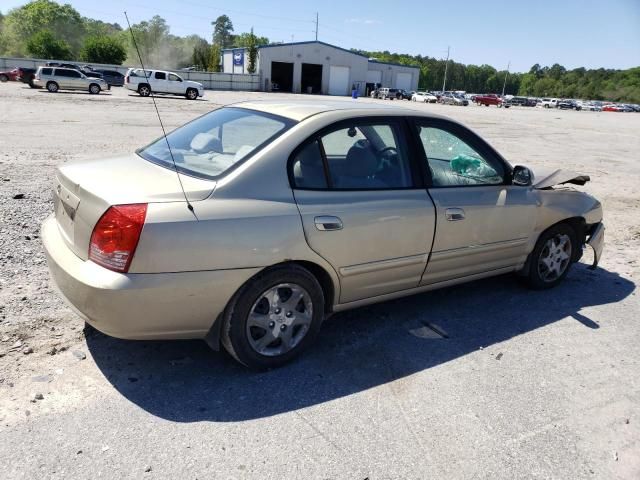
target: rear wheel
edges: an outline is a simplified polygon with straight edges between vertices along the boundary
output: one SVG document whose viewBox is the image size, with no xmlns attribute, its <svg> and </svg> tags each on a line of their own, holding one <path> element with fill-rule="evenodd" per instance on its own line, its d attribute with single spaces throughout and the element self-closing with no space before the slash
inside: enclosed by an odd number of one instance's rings
<svg viewBox="0 0 640 480">
<path fill-rule="evenodd" d="M 89 93 L 94 94 L 99 94 L 101 90 L 100 86 L 96 84 L 91 84 L 89 87 Z"/>
<path fill-rule="evenodd" d="M 320 328 L 324 314 L 324 295 L 321 287 L 317 280 L 308 270 L 296 265 L 286 265 L 265 271 L 247 282 L 233 298 L 224 313 L 222 329 L 222 343 L 225 348 L 236 360 L 250 368 L 260 370 L 278 367 L 291 360 L 302 352 L 315 338 Z"/>
<path fill-rule="evenodd" d="M 150 95 L 151 91 L 150 87 L 148 85 L 144 84 L 138 87 L 138 91 L 139 95 L 143 97 L 147 97 Z"/>
<path fill-rule="evenodd" d="M 59 88 L 58 84 L 55 82 L 51 81 L 46 84 L 46 86 L 47 90 L 52 93 L 54 93 L 58 92 Z"/>
<path fill-rule="evenodd" d="M 568 273 L 577 248 L 577 238 L 575 230 L 569 224 L 559 224 L 550 228 L 541 235 L 531 255 L 529 268 L 528 283 L 533 289 L 545 289 L 553 287 L 560 283 Z"/>
<path fill-rule="evenodd" d="M 186 98 L 190 100 L 196 100 L 198 97 L 198 93 L 197 89 L 192 88 L 188 88 L 186 92 Z"/>
<path fill-rule="evenodd" d="M 2 82 L 3 83 L 8 81 L 9 79 L 7 75 L 2 74 L 1 76 L 0 74 L 0 82 Z"/>
</svg>

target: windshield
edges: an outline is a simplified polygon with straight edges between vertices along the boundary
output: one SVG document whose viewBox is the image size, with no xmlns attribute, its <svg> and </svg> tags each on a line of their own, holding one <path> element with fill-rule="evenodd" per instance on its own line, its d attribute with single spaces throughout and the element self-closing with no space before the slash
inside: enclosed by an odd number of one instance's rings
<svg viewBox="0 0 640 480">
<path fill-rule="evenodd" d="M 258 151 L 292 125 L 293 121 L 264 113 L 238 108 L 221 108 L 203 116 L 181 127 L 167 135 L 167 140 L 161 137 L 148 146 L 138 151 L 139 155 L 148 160 L 173 169 L 174 165 L 167 144 L 169 142 L 178 170 L 191 175 L 206 178 L 215 178 L 230 168 Z"/>
</svg>

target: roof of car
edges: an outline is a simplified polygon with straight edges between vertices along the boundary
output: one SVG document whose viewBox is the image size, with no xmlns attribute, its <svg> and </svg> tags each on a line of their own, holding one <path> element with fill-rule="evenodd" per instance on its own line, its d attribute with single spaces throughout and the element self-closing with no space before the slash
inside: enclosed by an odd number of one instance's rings
<svg viewBox="0 0 640 480">
<path fill-rule="evenodd" d="M 299 100 L 277 101 L 266 100 L 264 101 L 251 101 L 234 104 L 229 106 L 251 109 L 300 121 L 311 116 L 327 112 L 338 111 L 351 111 L 364 114 L 371 113 L 379 113 L 393 115 L 402 115 L 425 116 L 422 112 L 412 109 L 394 106 L 387 103 L 375 103 L 350 99 L 338 100 Z M 428 114 L 434 118 L 440 116 Z"/>
</svg>

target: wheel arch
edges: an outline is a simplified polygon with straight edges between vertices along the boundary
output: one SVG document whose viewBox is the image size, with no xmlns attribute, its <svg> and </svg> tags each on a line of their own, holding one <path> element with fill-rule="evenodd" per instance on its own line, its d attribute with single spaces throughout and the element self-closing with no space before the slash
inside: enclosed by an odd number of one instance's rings
<svg viewBox="0 0 640 480">
<path fill-rule="evenodd" d="M 572 262 L 576 262 L 579 261 L 582 255 L 582 248 L 585 242 L 585 238 L 587 227 L 585 218 L 581 216 L 574 216 L 562 219 L 548 226 L 537 235 L 533 244 L 534 247 L 528 255 L 524 267 L 518 273 L 525 276 L 529 274 L 531 263 L 531 256 L 539 239 L 549 230 L 561 224 L 568 224 L 575 232 L 579 247 L 574 250 L 573 255 Z"/>
<path fill-rule="evenodd" d="M 204 341 L 214 350 L 219 352 L 221 344 L 221 331 L 224 320 L 224 313 L 235 300 L 248 283 L 258 276 L 263 274 L 267 271 L 276 268 L 286 267 L 288 265 L 296 265 L 305 269 L 313 275 L 321 286 L 325 300 L 324 305 L 324 310 L 325 317 L 332 313 L 335 300 L 339 293 L 338 286 L 328 271 L 322 266 L 317 263 L 307 260 L 288 260 L 271 265 L 260 270 L 253 275 L 244 282 L 229 299 L 223 310 L 219 313 L 205 337 Z"/>
</svg>

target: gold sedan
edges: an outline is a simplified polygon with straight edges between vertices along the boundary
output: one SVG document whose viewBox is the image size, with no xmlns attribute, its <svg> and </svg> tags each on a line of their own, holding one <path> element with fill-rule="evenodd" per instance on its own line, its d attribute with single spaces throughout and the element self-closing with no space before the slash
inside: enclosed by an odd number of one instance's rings
<svg viewBox="0 0 640 480">
<path fill-rule="evenodd" d="M 534 173 L 524 166 L 513 167 L 477 134 L 449 119 L 391 106 L 328 100 L 324 102 L 251 102 L 214 110 L 126 157 L 59 166 L 55 179 L 55 213 L 43 223 L 42 234 L 51 275 L 65 298 L 85 321 L 108 335 L 130 339 L 204 338 L 215 350 L 222 344 L 238 361 L 254 369 L 272 368 L 289 361 L 314 341 L 324 318 L 334 312 L 513 271 L 526 279 L 533 288 L 549 288 L 561 282 L 586 245 L 593 247 L 596 265 L 604 246 L 601 203 L 589 195 L 558 184 L 584 184 L 589 178 L 562 170 Z"/>
</svg>

